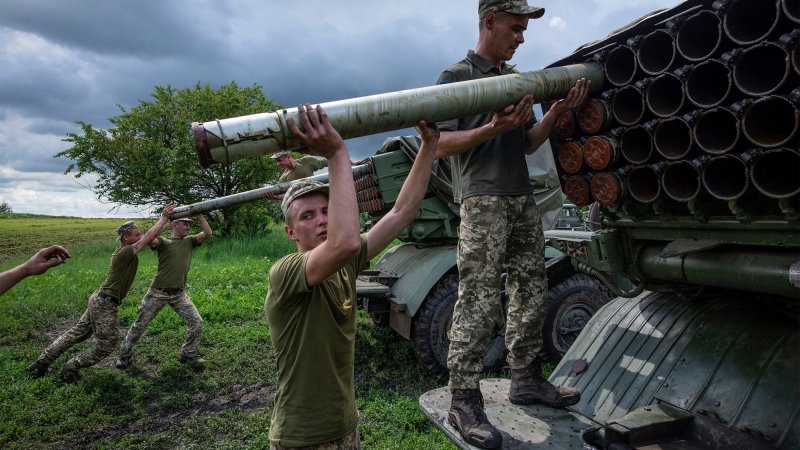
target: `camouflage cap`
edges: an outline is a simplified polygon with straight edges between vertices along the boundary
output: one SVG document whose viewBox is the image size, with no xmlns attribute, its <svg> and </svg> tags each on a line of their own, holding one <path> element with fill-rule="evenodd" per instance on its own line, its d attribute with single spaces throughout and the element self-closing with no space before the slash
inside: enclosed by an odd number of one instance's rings
<svg viewBox="0 0 800 450">
<path fill-rule="evenodd" d="M 291 186 L 284 195 L 281 204 L 281 208 L 285 219 L 288 210 L 292 202 L 298 198 L 316 192 L 322 192 L 327 196 L 329 193 L 329 186 L 320 182 L 305 179 L 301 179 L 294 183 Z"/>
<path fill-rule="evenodd" d="M 119 226 L 116 231 L 118 235 L 117 240 L 121 240 L 123 236 L 131 231 L 136 228 L 137 228 L 137 226 L 134 221 L 128 221 Z"/>
<path fill-rule="evenodd" d="M 490 13 L 503 12 L 519 15 L 526 15 L 532 19 L 536 19 L 540 18 L 544 15 L 545 11 L 544 7 L 529 6 L 526 0 L 479 0 L 479 16 L 481 19 Z"/>
<path fill-rule="evenodd" d="M 273 160 L 277 160 L 285 156 L 291 155 L 290 154 L 290 153 L 286 151 L 280 151 L 271 155 L 271 157 Z"/>
</svg>

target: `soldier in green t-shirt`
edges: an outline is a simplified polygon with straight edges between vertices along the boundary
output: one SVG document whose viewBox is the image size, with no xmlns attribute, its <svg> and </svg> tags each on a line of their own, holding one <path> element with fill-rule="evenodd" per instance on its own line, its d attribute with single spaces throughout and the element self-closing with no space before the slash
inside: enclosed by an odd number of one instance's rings
<svg viewBox="0 0 800 450">
<path fill-rule="evenodd" d="M 164 207 L 160 218 L 143 236 L 134 222 L 126 222 L 117 229 L 118 239 L 121 245 L 113 252 L 106 279 L 99 289 L 90 295 L 88 307 L 76 325 L 69 329 L 44 350 L 37 360 L 26 368 L 36 377 L 45 375 L 50 364 L 68 349 L 94 335 L 97 343 L 68 361 L 60 370 L 60 377 L 67 382 L 76 381 L 79 376 L 78 372 L 80 368 L 92 366 L 113 352 L 119 338 L 118 307 L 127 294 L 134 280 L 138 266 L 138 253 L 149 244 L 165 227 L 169 222 L 168 218 L 175 206 L 171 204 Z"/>
<path fill-rule="evenodd" d="M 143 334 L 148 324 L 165 306 L 169 305 L 187 325 L 187 337 L 181 349 L 180 362 L 191 365 L 194 369 L 202 369 L 205 360 L 197 355 L 202 329 L 202 319 L 185 290 L 188 272 L 191 264 L 193 250 L 212 235 L 212 230 L 202 214 L 195 215 L 203 231 L 195 235 L 188 235 L 192 219 L 187 217 L 171 221 L 172 230 L 169 237 L 159 237 L 150 242 L 150 247 L 158 253 L 158 269 L 155 277 L 139 306 L 136 317 L 127 334 L 120 348 L 120 354 L 115 364 L 119 369 L 129 369 L 132 364 L 133 347 Z"/>
<path fill-rule="evenodd" d="M 265 301 L 265 311 L 277 360 L 277 390 L 269 433 L 272 449 L 291 447 L 318 448 L 360 448 L 353 382 L 356 301 L 355 282 L 357 273 L 367 267 L 370 259 L 380 253 L 416 215 L 427 188 L 439 132 L 421 121 L 417 128 L 422 138 L 420 151 L 392 209 L 364 235 L 359 234 L 359 217 L 350 159 L 342 138 L 332 126 L 323 108 L 300 105 L 298 111 L 303 131 L 289 118 L 289 127 L 305 144 L 310 153 L 326 157 L 329 165 L 329 185 L 306 180 L 297 181 L 284 196 L 281 206 L 286 221 L 285 232 L 296 243 L 298 251 L 282 258 L 274 264 L 269 273 L 269 292 Z"/>
<path fill-rule="evenodd" d="M 295 159 L 289 151 L 280 151 L 273 154 L 271 157 L 278 167 L 284 169 L 283 173 L 279 176 L 278 182 L 294 181 L 302 178 L 306 178 L 312 176 L 316 170 L 319 170 L 327 166 L 327 161 L 323 158 L 321 158 L 311 155 L 304 156 L 299 159 Z M 282 200 L 283 196 L 278 194 L 270 193 L 266 193 L 265 198 L 272 200 Z"/>
<path fill-rule="evenodd" d="M 541 347 L 542 326 L 545 314 L 544 295 L 546 291 L 543 231 L 525 156 L 533 154 L 548 137 L 558 116 L 581 103 L 588 93 L 589 82 L 581 78 L 563 99 L 556 102 L 537 123 L 533 114 L 533 97 L 529 95 L 500 111 L 473 115 L 440 122 L 441 138 L 437 157 L 450 157 L 455 201 L 461 204 L 457 264 L 459 272 L 459 291 L 448 336 L 450 340 L 448 352 L 449 386 L 452 396 L 448 419 L 469 444 L 482 448 L 500 448 L 503 436 L 488 420 L 484 411 L 479 379 L 487 344 L 504 307 L 501 301 L 501 266 L 508 270 L 504 288 L 509 295 L 505 325 L 505 342 L 509 352 L 508 361 L 512 377 L 509 398 L 515 404 L 542 403 L 552 407 L 565 407 L 578 402 L 580 394 L 577 389 L 552 385 L 543 376 L 535 359 Z M 437 84 L 467 81 L 518 73 L 508 62 L 522 43 L 530 20 L 542 17 L 545 8 L 529 6 L 526 0 L 479 0 L 479 35 L 476 47 L 461 61 L 448 67 L 439 77 Z"/>
</svg>

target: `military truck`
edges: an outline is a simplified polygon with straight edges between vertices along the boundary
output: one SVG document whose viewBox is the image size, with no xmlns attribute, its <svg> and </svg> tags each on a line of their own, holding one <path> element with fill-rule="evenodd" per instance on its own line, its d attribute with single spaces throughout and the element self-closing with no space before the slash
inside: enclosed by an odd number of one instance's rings
<svg viewBox="0 0 800 450">
<path fill-rule="evenodd" d="M 518 407 L 507 402 L 508 379 L 482 380 L 487 415 L 504 436 L 504 448 L 800 448 L 800 193 L 798 36 L 800 32 L 800 3 L 795 0 L 690 0 L 670 9 L 656 12 L 552 64 L 556 67 L 592 60 L 603 64 L 605 88 L 558 121 L 562 128 L 550 139 L 562 187 L 570 201 L 579 206 L 597 202 L 599 229 L 593 232 L 549 231 L 550 242 L 569 255 L 576 270 L 601 278 L 612 273 L 632 280 L 640 296 L 611 300 L 594 315 L 551 374 L 551 382 L 581 389 L 581 402 L 562 412 L 541 406 Z M 446 420 L 450 400 L 446 387 L 422 395 L 421 408 L 460 448 L 470 448 Z"/>
<path fill-rule="evenodd" d="M 392 248 L 381 257 L 371 270 L 360 274 L 357 286 L 359 305 L 370 314 L 377 323 L 388 325 L 411 342 L 415 354 L 428 373 L 445 381 L 448 373 L 446 362 L 449 345 L 448 332 L 452 322 L 452 313 L 458 294 L 458 271 L 456 265 L 457 228 L 459 223 L 458 206 L 453 201 L 449 162 L 441 159 L 436 163 L 428 196 L 423 202 L 416 218 L 397 238 L 404 244 Z M 546 250 L 546 266 L 549 289 L 546 299 L 547 314 L 543 331 L 544 351 L 541 357 L 558 362 L 593 314 L 612 297 L 612 291 L 619 293 L 631 286 L 624 279 L 617 277 L 603 280 L 577 271 L 566 254 L 551 245 Z M 361 208 L 376 219 L 388 211 L 410 168 L 419 145 L 416 137 L 388 138 L 382 148 L 370 159 L 374 167 L 373 173 L 362 178 L 371 179 L 375 192 L 370 201 L 361 184 L 368 184 L 357 179 Z M 559 185 L 557 173 L 550 149 L 547 143 L 544 148 L 528 157 L 529 172 L 536 189 L 537 204 L 542 212 L 544 229 L 551 229 L 562 214 L 564 198 Z M 500 317 L 484 358 L 484 370 L 489 371 L 499 369 L 505 361 L 504 317 Z M 369 201 L 382 202 L 370 210 Z"/>
<path fill-rule="evenodd" d="M 429 374 L 443 379 L 447 378 L 446 358 L 449 345 L 448 335 L 457 294 L 458 280 L 455 254 L 459 219 L 458 206 L 453 204 L 448 161 L 437 162 L 427 195 L 416 218 L 398 238 L 404 243 L 385 253 L 370 271 L 359 276 L 357 288 L 359 304 L 379 323 L 388 325 L 412 343 L 412 348 Z M 433 122 L 467 114 L 495 111 L 531 93 L 542 99 L 561 99 L 579 78 L 589 78 L 598 86 L 602 84 L 602 71 L 598 63 L 590 63 L 482 80 L 448 84 L 327 103 L 323 104 L 332 123 L 344 138 L 408 127 L 421 119 Z M 546 252 L 547 279 L 551 288 L 547 295 L 548 312 L 543 334 L 546 358 L 557 362 L 597 309 L 630 284 L 618 277 L 597 278 L 577 271 L 566 254 L 550 245 Z M 299 147 L 299 141 L 287 130 L 286 119 L 296 115 L 296 108 L 192 125 L 201 164 L 229 163 L 241 158 L 254 157 Z M 410 169 L 419 144 L 415 137 L 390 138 L 374 155 L 353 169 L 360 211 L 375 220 L 390 210 Z M 548 144 L 529 158 L 528 163 L 545 229 L 552 228 L 564 201 L 555 164 Z M 176 209 L 173 219 L 222 207 L 226 204 L 262 199 L 265 192 L 283 193 L 291 183 L 281 183 L 267 187 Z M 505 361 L 504 318 L 500 316 L 484 362 L 485 370 L 497 369 Z"/>
<path fill-rule="evenodd" d="M 543 102 L 561 98 L 579 77 L 588 77 L 595 89 L 585 104 L 565 115 L 550 142 L 553 159 L 557 161 L 556 182 L 541 181 L 540 189 L 560 187 L 574 205 L 599 204 L 587 214 L 594 231 L 547 230 L 553 248 L 548 263 L 549 285 L 569 291 L 572 280 L 581 279 L 605 295 L 606 288 L 618 296 L 601 307 L 587 322 L 553 371 L 550 381 L 582 390 L 582 401 L 566 410 L 508 403 L 508 379 L 482 379 L 486 413 L 503 435 L 505 448 L 781 448 L 800 448 L 800 141 L 798 103 L 800 12 L 797 0 L 688 0 L 673 8 L 656 12 L 538 71 L 322 104 L 344 138 L 404 128 L 423 118 L 430 122 L 500 109 L 530 93 Z M 404 244 L 385 254 L 360 289 L 365 309 L 409 338 L 418 350 L 420 336 L 438 356 L 446 353 L 447 308 L 426 308 L 426 304 L 448 304 L 455 298 L 454 243 L 457 216 L 447 199 L 447 167 L 439 167 L 418 220 L 406 232 L 408 243 L 429 239 L 437 244 Z M 192 125 L 202 163 L 227 162 L 298 147 L 284 123 L 297 112 L 290 110 Z M 392 203 L 413 155 L 413 145 L 398 144 L 370 158 L 368 173 L 358 181 L 362 211 L 375 214 Z M 461 448 L 470 448 L 446 421 L 450 400 L 446 387 L 423 394 L 419 401 L 423 412 Z M 567 333 L 573 329 L 568 320 L 551 322 Z M 437 325 L 414 327 L 424 317 Z"/>
</svg>

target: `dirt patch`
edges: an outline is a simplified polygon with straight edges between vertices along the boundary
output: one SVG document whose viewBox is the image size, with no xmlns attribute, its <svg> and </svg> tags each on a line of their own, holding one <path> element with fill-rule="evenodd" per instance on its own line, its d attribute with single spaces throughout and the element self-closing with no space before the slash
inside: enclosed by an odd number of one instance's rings
<svg viewBox="0 0 800 450">
<path fill-rule="evenodd" d="M 93 444 L 98 440 L 105 439 L 115 440 L 127 435 L 150 434 L 165 432 L 175 427 L 180 428 L 198 416 L 209 415 L 216 415 L 230 409 L 238 409 L 246 413 L 250 413 L 262 410 L 273 401 L 276 389 L 275 385 L 260 381 L 250 386 L 234 385 L 218 396 L 210 400 L 206 399 L 204 395 L 200 394 L 194 398 L 194 405 L 189 409 L 176 413 L 155 417 L 151 417 L 117 427 L 84 432 L 78 438 L 62 443 L 53 444 L 52 448 L 93 448 Z"/>
</svg>

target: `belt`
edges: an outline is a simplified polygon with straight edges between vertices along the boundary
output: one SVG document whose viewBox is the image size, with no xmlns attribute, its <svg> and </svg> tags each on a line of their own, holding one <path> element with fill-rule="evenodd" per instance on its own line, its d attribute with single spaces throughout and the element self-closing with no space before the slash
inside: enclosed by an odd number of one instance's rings
<svg viewBox="0 0 800 450">
<path fill-rule="evenodd" d="M 116 305 L 119 306 L 121 302 L 120 300 L 115 297 L 105 294 L 102 290 L 98 290 L 97 292 L 97 296 L 101 299 L 110 301 Z"/>
<path fill-rule="evenodd" d="M 169 295 L 177 295 L 183 292 L 183 288 L 155 288 Z"/>
</svg>

